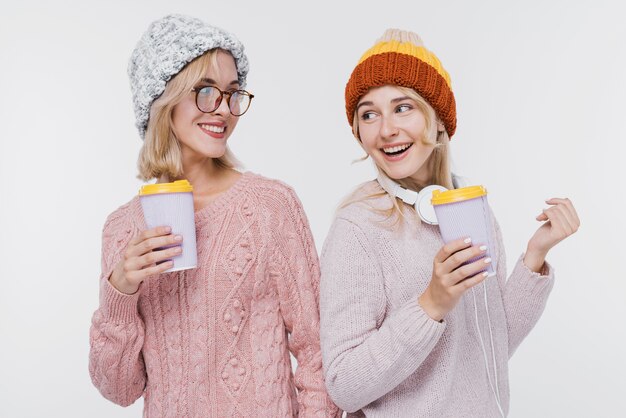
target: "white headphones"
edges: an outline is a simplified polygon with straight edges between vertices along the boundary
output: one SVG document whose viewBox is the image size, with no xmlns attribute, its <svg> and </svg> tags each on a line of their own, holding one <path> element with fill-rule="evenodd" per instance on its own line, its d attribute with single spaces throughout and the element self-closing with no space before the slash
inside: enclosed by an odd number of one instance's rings
<svg viewBox="0 0 626 418">
<path fill-rule="evenodd" d="M 434 190 L 445 191 L 449 189 L 439 185 L 431 185 L 424 188 L 418 192 L 404 188 L 388 177 L 380 170 L 377 180 L 383 189 L 390 195 L 399 198 L 404 202 L 415 207 L 416 211 L 423 222 L 432 225 L 438 225 L 438 223 L 434 209 L 431 203 L 432 194 Z"/>
<path fill-rule="evenodd" d="M 399 198 L 404 202 L 415 207 L 417 213 L 422 221 L 431 225 L 439 225 L 436 216 L 431 200 L 433 191 L 438 190 L 445 191 L 449 189 L 439 185 L 431 185 L 424 188 L 419 192 L 404 188 L 384 174 L 380 169 L 377 180 L 383 189 L 390 195 Z M 492 381 L 485 346 L 479 324 L 475 288 L 471 288 L 474 305 L 475 317 L 475 323 L 479 337 L 484 358 L 487 376 L 490 387 L 494 395 L 497 407 L 501 416 L 505 417 L 501 404 L 497 374 L 498 374 L 495 355 L 495 350 L 489 312 L 486 287 L 485 283 L 483 283 L 483 292 L 491 346 L 491 351 L 494 370 L 495 389 Z M 459 178 L 454 176 L 454 183 L 460 183 Z"/>
</svg>

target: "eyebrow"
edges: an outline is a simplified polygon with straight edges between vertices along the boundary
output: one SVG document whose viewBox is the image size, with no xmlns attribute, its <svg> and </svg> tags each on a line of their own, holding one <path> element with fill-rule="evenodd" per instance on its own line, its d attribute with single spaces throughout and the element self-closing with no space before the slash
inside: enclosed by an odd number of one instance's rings
<svg viewBox="0 0 626 418">
<path fill-rule="evenodd" d="M 373 102 L 369 101 L 365 101 L 358 104 L 355 110 L 358 111 L 358 109 L 362 106 L 369 106 L 373 105 Z"/>
<path fill-rule="evenodd" d="M 395 98 L 390 101 L 390 103 L 395 103 L 403 101 L 409 99 L 409 100 L 411 99 L 407 96 L 403 96 L 401 97 Z M 362 106 L 369 106 L 373 105 L 373 102 L 371 101 L 366 101 L 358 104 L 356 108 L 356 112 Z"/>
<path fill-rule="evenodd" d="M 217 83 L 216 81 L 210 78 L 202 78 L 201 81 L 202 82 L 209 84 L 216 85 Z M 229 83 L 229 87 L 231 85 L 239 85 L 239 81 L 238 80 L 234 80 Z"/>
<path fill-rule="evenodd" d="M 411 99 L 407 96 L 403 96 L 391 100 L 391 103 L 395 103 L 406 100 L 410 100 Z"/>
</svg>

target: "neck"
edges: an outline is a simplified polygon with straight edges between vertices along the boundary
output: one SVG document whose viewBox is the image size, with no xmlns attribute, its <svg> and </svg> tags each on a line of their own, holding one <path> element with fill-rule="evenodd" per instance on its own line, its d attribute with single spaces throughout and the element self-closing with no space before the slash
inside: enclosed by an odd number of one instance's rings
<svg viewBox="0 0 626 418">
<path fill-rule="evenodd" d="M 394 180 L 404 188 L 418 192 L 425 187 L 432 183 L 432 177 L 427 170 L 420 169 L 419 171 L 412 175 L 408 177 L 396 180 Z"/>
<path fill-rule="evenodd" d="M 433 157 L 434 153 L 432 153 L 428 158 L 416 172 L 412 175 L 406 178 L 402 179 L 399 183 L 404 187 L 418 192 L 425 187 L 426 187 L 435 183 L 435 179 L 433 175 L 436 170 L 434 166 L 434 161 L 435 161 Z M 446 187 L 450 186 L 447 184 L 441 184 Z"/>
<path fill-rule="evenodd" d="M 220 182 L 221 178 L 226 174 L 227 169 L 218 166 L 213 159 L 208 158 L 201 161 L 188 162 L 190 161 L 183 161 L 183 169 L 184 175 L 188 181 L 194 185 L 194 191 L 197 190 L 201 192 L 205 189 Z"/>
<path fill-rule="evenodd" d="M 429 185 L 429 182 L 420 179 L 420 180 L 416 179 L 412 177 L 408 177 L 408 178 L 401 179 L 397 181 L 401 186 L 407 189 L 419 192 L 420 190 Z"/>
<path fill-rule="evenodd" d="M 160 178 L 158 182 L 165 182 L 177 180 L 184 178 L 190 182 L 193 187 L 194 205 L 197 211 L 208 204 L 228 189 L 234 184 L 241 174 L 237 171 L 233 169 L 218 166 L 215 159 L 209 158 L 195 159 L 183 158 L 183 175 L 179 178 L 170 179 L 165 177 Z"/>
</svg>

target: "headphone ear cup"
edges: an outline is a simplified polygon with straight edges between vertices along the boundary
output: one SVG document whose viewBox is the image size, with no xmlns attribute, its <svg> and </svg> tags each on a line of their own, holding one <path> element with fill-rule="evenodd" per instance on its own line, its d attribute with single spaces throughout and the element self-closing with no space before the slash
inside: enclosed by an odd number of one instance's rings
<svg viewBox="0 0 626 418">
<path fill-rule="evenodd" d="M 442 186 L 438 185 L 431 185 L 422 189 L 418 194 L 417 200 L 414 206 L 421 220 L 426 223 L 432 225 L 438 225 L 438 222 L 434 208 L 431 202 L 433 190 L 447 191 L 448 189 Z"/>
</svg>

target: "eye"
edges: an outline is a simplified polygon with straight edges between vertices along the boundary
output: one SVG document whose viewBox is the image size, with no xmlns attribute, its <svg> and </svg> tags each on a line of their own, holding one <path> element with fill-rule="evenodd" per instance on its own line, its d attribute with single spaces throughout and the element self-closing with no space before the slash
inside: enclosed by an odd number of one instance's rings
<svg viewBox="0 0 626 418">
<path fill-rule="evenodd" d="M 199 86 L 194 89 L 198 92 L 197 93 L 199 98 L 203 100 L 213 100 L 220 96 L 220 93 L 218 89 L 213 86 L 208 86 L 204 85 L 206 86 Z"/>
<path fill-rule="evenodd" d="M 371 111 L 366 111 L 368 112 L 364 112 L 361 116 L 360 119 L 364 121 L 368 121 L 372 119 L 376 116 L 375 112 Z"/>
<path fill-rule="evenodd" d="M 194 88 L 200 95 L 210 95 L 214 93 L 215 89 L 213 86 L 212 86 L 201 85 Z"/>
<path fill-rule="evenodd" d="M 403 113 L 408 111 L 412 109 L 413 108 L 411 105 L 407 104 L 400 104 L 395 108 L 396 113 Z"/>
</svg>

